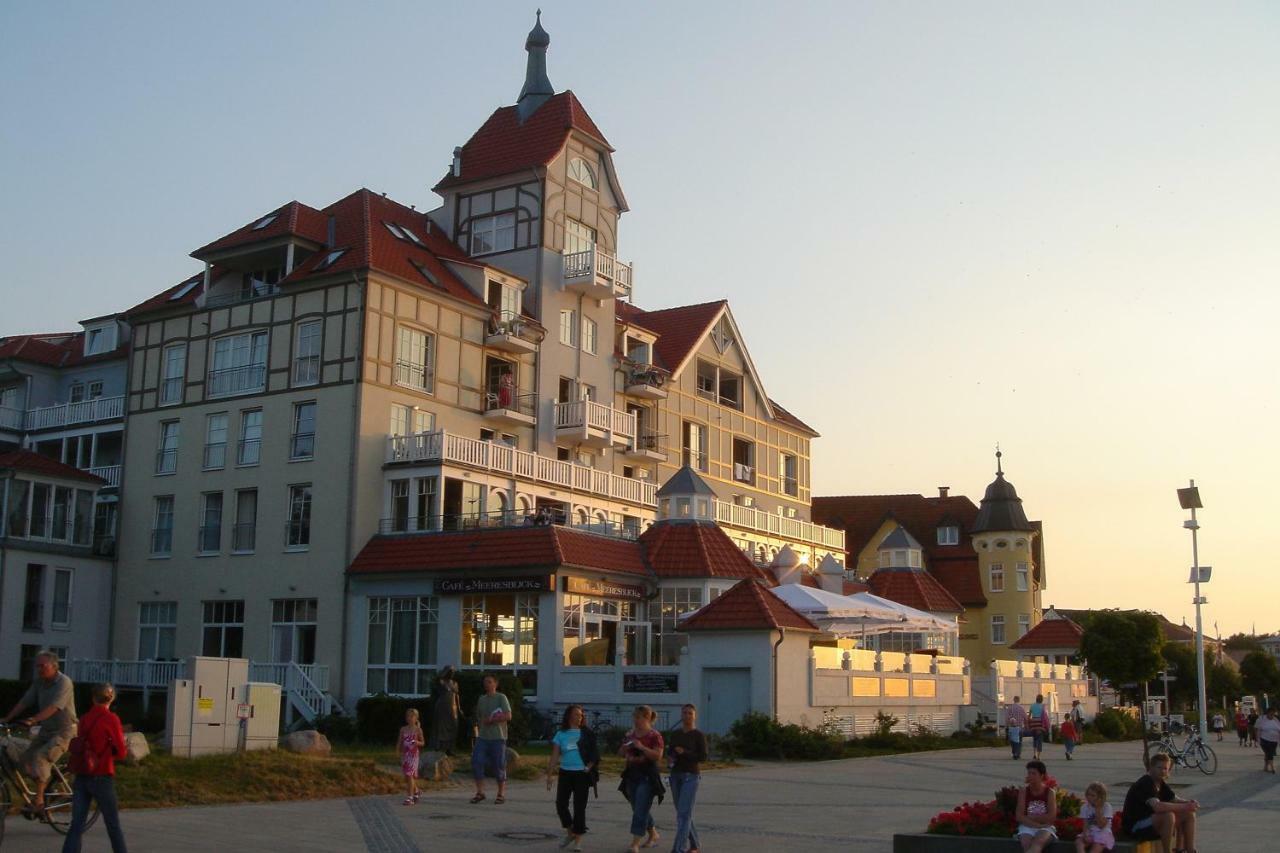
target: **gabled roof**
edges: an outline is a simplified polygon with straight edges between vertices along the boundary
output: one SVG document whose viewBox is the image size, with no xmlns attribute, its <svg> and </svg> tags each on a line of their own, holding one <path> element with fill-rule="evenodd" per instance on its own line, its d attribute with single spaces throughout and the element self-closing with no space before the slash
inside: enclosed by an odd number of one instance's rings
<svg viewBox="0 0 1280 853">
<path fill-rule="evenodd" d="M 1026 634 L 1011 644 L 1009 648 L 1021 650 L 1042 649 L 1079 649 L 1083 631 L 1080 625 L 1068 618 L 1046 619 L 1042 620 Z"/>
<path fill-rule="evenodd" d="M 903 527 L 899 525 L 882 539 L 878 546 L 878 550 L 902 549 L 923 550 L 921 543 Z"/>
<path fill-rule="evenodd" d="M 12 359 L 59 368 L 120 358 L 127 356 L 128 344 L 122 340 L 114 350 L 85 356 L 84 351 L 85 335 L 84 331 L 57 333 L 17 335 L 0 338 L 0 359 Z"/>
<path fill-rule="evenodd" d="M 702 630 L 774 630 L 785 629 L 818 633 L 819 627 L 770 592 L 759 581 L 746 579 L 681 621 L 679 625 L 681 631 Z"/>
<path fill-rule="evenodd" d="M 795 415 L 771 398 L 769 398 L 769 402 L 773 409 L 773 413 L 776 420 L 808 434 L 815 438 L 820 437 L 820 433 L 797 417 Z"/>
<path fill-rule="evenodd" d="M 814 522 L 846 530 L 846 549 L 855 558 L 871 541 L 887 520 L 901 526 L 920 543 L 926 557 L 926 568 L 958 602 L 968 607 L 983 607 L 987 605 L 980 578 L 978 556 L 967 535 L 979 509 L 966 496 L 926 497 L 920 494 L 860 495 L 815 497 L 811 503 Z M 957 545 L 938 545 L 936 529 L 943 526 L 957 526 L 961 529 Z"/>
<path fill-rule="evenodd" d="M 462 147 L 460 175 L 454 176 L 451 170 L 435 187 L 436 191 L 460 184 L 524 171 L 548 165 L 561 151 L 571 132 L 575 130 L 598 142 L 610 153 L 613 149 L 572 91 L 564 91 L 549 98 L 522 124 L 519 120 L 516 106 L 503 107 L 496 110 Z"/>
<path fill-rule="evenodd" d="M 319 211 L 295 200 L 259 216 L 231 232 L 192 252 L 192 256 L 202 260 L 205 256 L 227 249 L 246 246 L 275 239 L 284 236 L 295 236 L 323 245 L 327 236 L 327 218 Z M 254 227 L 264 221 L 273 216 L 263 227 Z"/>
<path fill-rule="evenodd" d="M 684 465 L 655 492 L 655 497 L 663 497 L 674 494 L 701 495 L 715 496 L 715 492 L 690 466 Z"/>
<path fill-rule="evenodd" d="M 766 579 L 766 575 L 738 548 L 721 528 L 712 522 L 665 522 L 654 524 L 638 538 L 650 568 L 657 577 L 705 577 Z"/>
<path fill-rule="evenodd" d="M 17 450 L 0 454 L 0 469 L 8 469 L 57 479 L 78 481 L 97 486 L 105 486 L 107 481 L 94 475 L 45 456 L 26 450 Z"/>
<path fill-rule="evenodd" d="M 871 592 L 876 595 L 921 610 L 936 613 L 963 613 L 965 608 L 955 597 L 951 595 L 935 577 L 921 569 L 888 568 L 876 570 L 868 580 Z"/>
</svg>

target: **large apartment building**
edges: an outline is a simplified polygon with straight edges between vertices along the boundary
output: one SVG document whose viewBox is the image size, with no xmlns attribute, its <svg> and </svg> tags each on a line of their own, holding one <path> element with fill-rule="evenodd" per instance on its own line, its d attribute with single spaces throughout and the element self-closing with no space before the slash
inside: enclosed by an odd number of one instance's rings
<svg viewBox="0 0 1280 853">
<path fill-rule="evenodd" d="M 751 563 L 769 563 L 785 545 L 813 567 L 830 555 L 844 561 L 844 532 L 813 524 L 809 517 L 810 443 L 818 434 L 766 395 L 729 306 L 724 300 L 649 312 L 636 307 L 633 268 L 619 257 L 619 218 L 628 209 L 607 140 L 572 92 L 555 93 L 546 76 L 547 35 L 539 23 L 527 38 L 528 73 L 517 104 L 496 110 L 460 149 L 436 189 L 444 202 L 428 214 L 363 189 L 320 209 L 293 200 L 191 253 L 205 268 L 125 313 L 133 334 L 128 372 L 125 495 L 112 646 L 113 657 L 162 660 L 196 654 L 249 656 L 261 677 L 282 679 L 298 712 L 315 713 L 366 693 L 363 663 L 342 665 L 355 636 L 363 648 L 377 614 L 349 606 L 348 568 L 372 537 L 449 535 L 548 522 L 612 540 L 636 539 L 658 518 L 661 485 L 686 466 L 699 474 L 700 498 L 667 509 L 719 528 Z M 414 653 L 425 668 L 459 660 L 450 651 Z"/>
</svg>

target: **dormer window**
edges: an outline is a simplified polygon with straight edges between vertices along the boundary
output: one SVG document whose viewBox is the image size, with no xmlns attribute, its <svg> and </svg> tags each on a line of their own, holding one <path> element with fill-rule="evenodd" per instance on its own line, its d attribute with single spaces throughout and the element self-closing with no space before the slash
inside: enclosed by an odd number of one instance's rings
<svg viewBox="0 0 1280 853">
<path fill-rule="evenodd" d="M 569 162 L 568 176 L 575 181 L 594 190 L 598 190 L 598 183 L 595 171 L 583 158 L 574 158 Z"/>
<path fill-rule="evenodd" d="M 278 217 L 278 213 L 272 213 L 260 219 L 253 225 L 251 230 L 255 231 L 264 229 L 275 221 Z"/>
<path fill-rule="evenodd" d="M 84 345 L 84 354 L 88 356 L 107 352 L 115 347 L 114 327 L 107 326 L 87 329 L 85 334 Z"/>
<path fill-rule="evenodd" d="M 340 258 L 344 255 L 347 249 L 339 249 L 328 253 L 315 267 L 315 271 L 321 271 L 330 267 Z"/>
<path fill-rule="evenodd" d="M 937 527 L 937 545 L 955 545 L 959 544 L 959 527 L 954 525 L 946 525 Z"/>
</svg>

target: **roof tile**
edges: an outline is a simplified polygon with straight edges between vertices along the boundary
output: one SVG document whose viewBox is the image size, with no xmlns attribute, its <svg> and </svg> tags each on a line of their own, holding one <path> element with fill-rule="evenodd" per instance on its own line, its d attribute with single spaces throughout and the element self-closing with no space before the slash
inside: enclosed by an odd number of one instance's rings
<svg viewBox="0 0 1280 853">
<path fill-rule="evenodd" d="M 67 480 L 75 480 L 100 486 L 107 485 L 105 480 L 87 472 L 42 455 L 26 450 L 17 450 L 0 454 L 0 469 L 7 469 Z"/>
<path fill-rule="evenodd" d="M 782 628 L 814 632 L 820 631 L 812 622 L 770 592 L 759 580 L 745 579 L 680 622 L 681 630 L 776 630 Z"/>
</svg>

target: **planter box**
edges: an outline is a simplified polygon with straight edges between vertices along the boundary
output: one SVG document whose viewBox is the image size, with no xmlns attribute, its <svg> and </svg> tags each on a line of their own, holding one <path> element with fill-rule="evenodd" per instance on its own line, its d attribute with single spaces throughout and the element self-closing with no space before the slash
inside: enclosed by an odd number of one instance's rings
<svg viewBox="0 0 1280 853">
<path fill-rule="evenodd" d="M 1021 847 L 1018 841 L 1012 838 L 987 838 L 932 834 L 894 834 L 893 853 L 1020 853 Z M 1112 853 L 1159 853 L 1159 844 L 1150 842 L 1117 841 Z M 1046 853 L 1075 853 L 1074 842 L 1058 841 L 1046 848 Z"/>
</svg>

